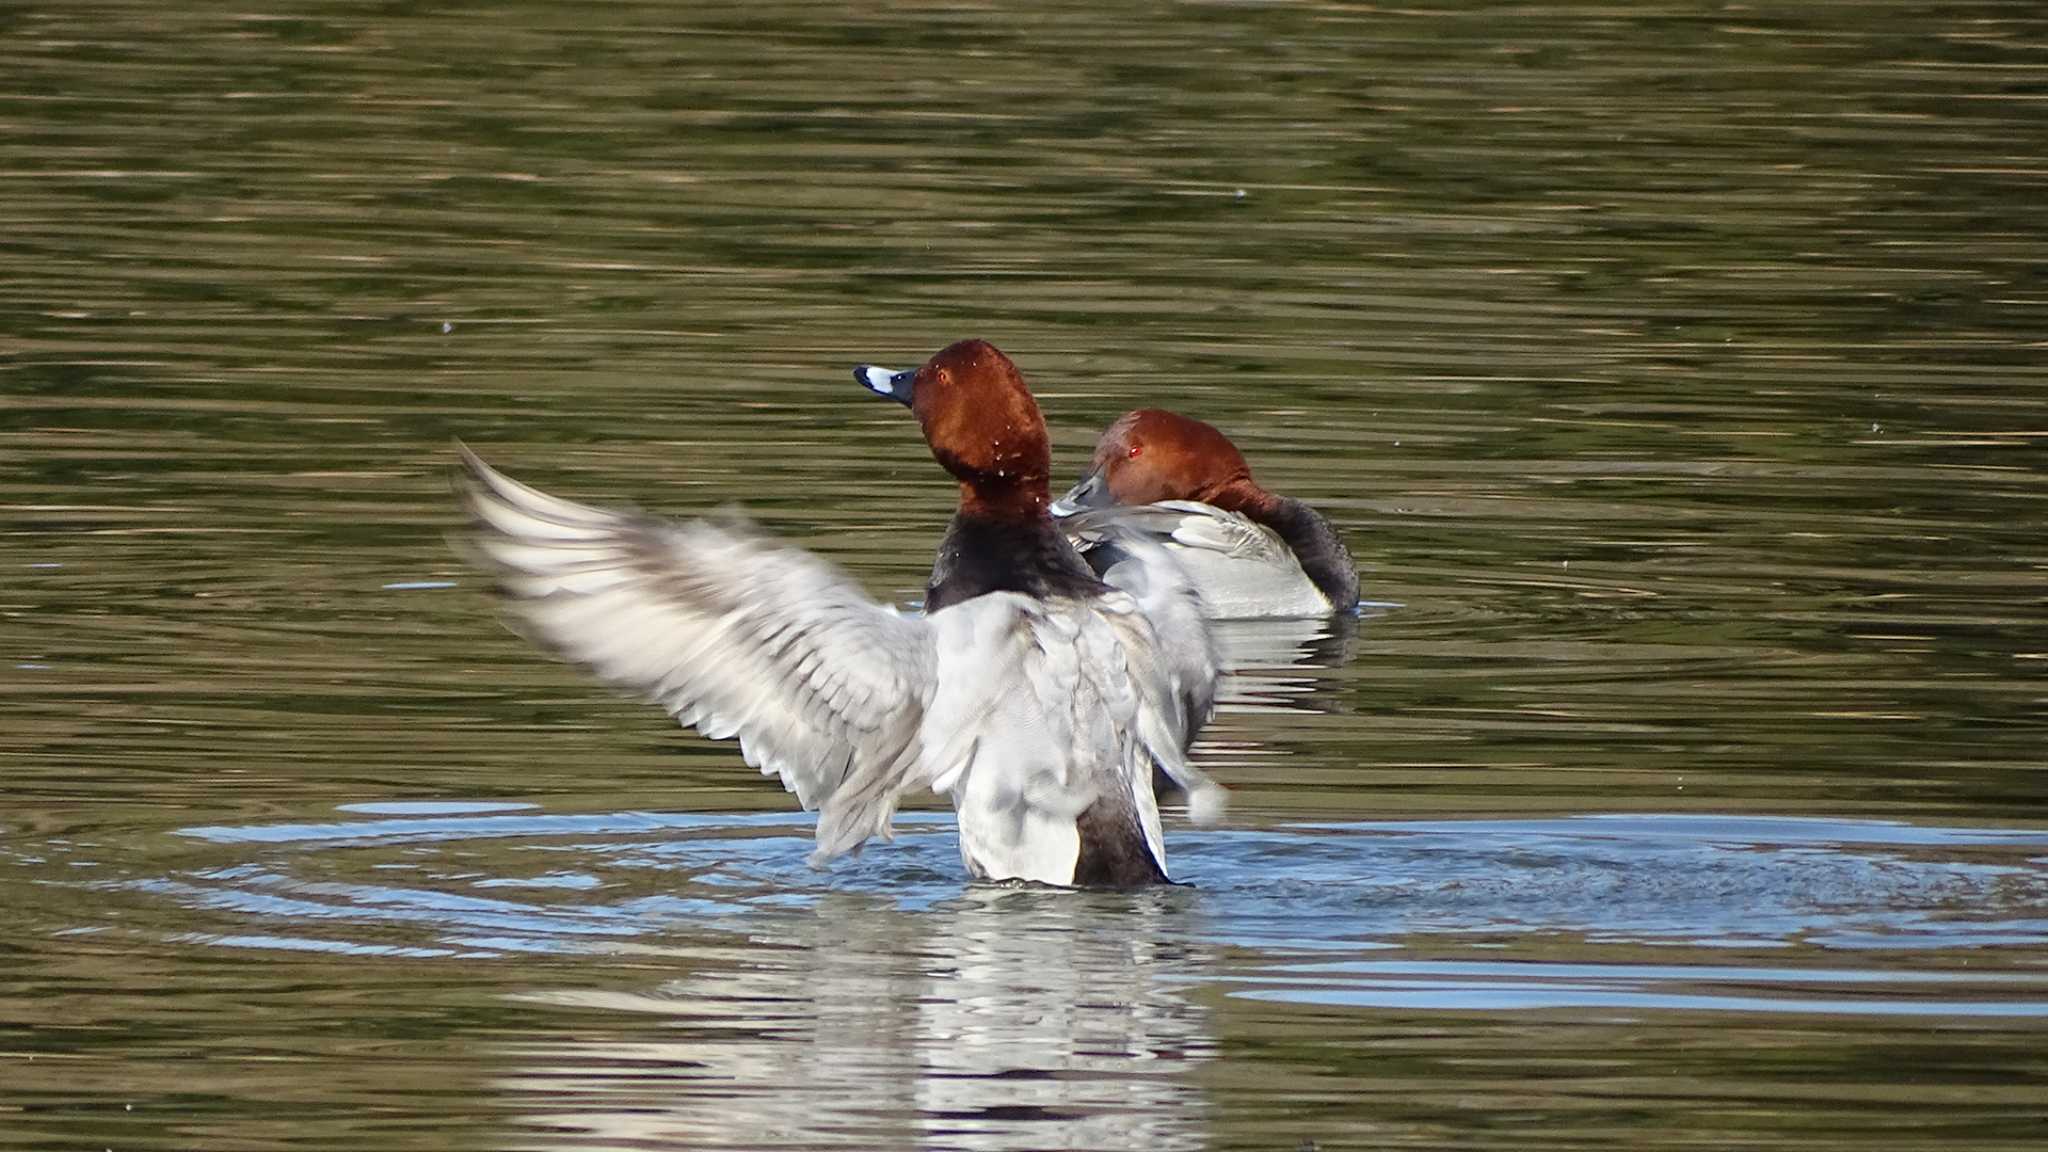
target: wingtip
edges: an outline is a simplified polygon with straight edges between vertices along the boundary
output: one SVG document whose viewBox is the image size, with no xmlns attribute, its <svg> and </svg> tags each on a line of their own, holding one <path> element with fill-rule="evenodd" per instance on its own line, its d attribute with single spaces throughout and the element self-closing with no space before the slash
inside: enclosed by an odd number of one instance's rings
<svg viewBox="0 0 2048 1152">
<path fill-rule="evenodd" d="M 1186 803 L 1188 816 L 1192 823 L 1204 826 L 1213 825 L 1222 821 L 1228 807 L 1228 790 L 1219 785 L 1209 782 L 1189 792 Z"/>
<path fill-rule="evenodd" d="M 487 504 L 503 505 L 527 511 L 571 503 L 548 495 L 508 476 L 487 463 L 459 438 L 452 441 L 458 453 L 460 468 L 455 474 L 455 491 L 479 518 L 486 518 Z"/>
<path fill-rule="evenodd" d="M 450 488 L 465 505 L 473 505 L 478 489 L 487 484 L 487 478 L 491 470 L 473 450 L 459 437 L 450 441 L 457 454 L 456 466 L 448 472 Z"/>
<path fill-rule="evenodd" d="M 477 505 L 486 484 L 481 469 L 486 467 L 478 456 L 460 439 L 456 438 L 452 442 L 457 454 L 456 464 L 445 473 L 449 490 L 467 516 L 472 530 L 480 518 Z M 464 559 L 474 559 L 466 554 Z"/>
<path fill-rule="evenodd" d="M 460 469 L 458 476 L 465 474 L 472 480 L 489 485 L 492 479 L 501 475 L 486 462 L 460 438 L 454 438 L 451 442 L 456 452 Z"/>
</svg>

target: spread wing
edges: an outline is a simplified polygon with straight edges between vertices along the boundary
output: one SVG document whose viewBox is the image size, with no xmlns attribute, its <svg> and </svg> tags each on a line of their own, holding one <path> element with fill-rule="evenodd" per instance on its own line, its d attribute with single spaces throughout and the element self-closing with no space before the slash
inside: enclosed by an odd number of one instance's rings
<svg viewBox="0 0 2048 1152">
<path fill-rule="evenodd" d="M 1190 743 L 1212 714 L 1217 675 L 1217 656 L 1204 599 L 1189 568 L 1162 544 L 1173 537 L 1173 527 L 1188 519 L 1224 518 L 1242 522 L 1255 531 L 1265 531 L 1236 515 L 1191 502 L 1170 502 L 1143 506 L 1114 506 L 1086 511 L 1061 519 L 1059 525 L 1103 581 L 1131 596 L 1141 617 L 1151 625 L 1152 637 L 1132 637 L 1151 665 L 1142 675 L 1155 675 L 1170 687 L 1171 699 L 1160 702 Z"/>
<path fill-rule="evenodd" d="M 1182 567 L 1158 545 L 1137 537 L 1120 542 L 1128 557 L 1110 570 L 1105 579 L 1130 597 L 1134 611 L 1114 611 L 1107 614 L 1120 639 L 1132 682 L 1137 686 L 1140 698 L 1136 716 L 1139 732 L 1156 766 L 1187 794 L 1190 817 L 1207 824 L 1222 816 L 1223 791 L 1187 760 L 1186 751 L 1213 713 L 1219 675 L 1219 661 L 1212 630 L 1204 615 L 1203 602 Z"/>
<path fill-rule="evenodd" d="M 886 836 L 900 794 L 930 781 L 921 765 L 920 728 L 938 680 L 932 627 L 872 601 L 853 581 L 820 559 L 762 536 L 743 522 L 667 521 L 563 501 L 505 477 L 459 444 L 465 469 L 458 487 L 476 523 L 473 548 L 496 573 L 512 614 L 534 641 L 621 687 L 639 691 L 708 738 L 738 737 L 746 762 L 779 777 L 805 808 L 820 810 L 814 862 L 857 848 L 870 835 Z"/>
</svg>

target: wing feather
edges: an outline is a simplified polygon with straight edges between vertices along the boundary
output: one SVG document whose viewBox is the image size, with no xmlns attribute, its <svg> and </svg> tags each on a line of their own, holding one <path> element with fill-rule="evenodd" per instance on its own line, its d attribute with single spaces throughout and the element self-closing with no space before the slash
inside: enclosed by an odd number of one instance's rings
<svg viewBox="0 0 2048 1152">
<path fill-rule="evenodd" d="M 1125 570 L 1149 563 L 1136 557 L 1135 541 L 1153 544 L 1167 552 L 1200 591 L 1205 615 L 1216 618 L 1327 614 L 1329 602 L 1302 569 L 1300 561 L 1277 532 L 1238 513 L 1191 501 L 1165 501 L 1139 506 L 1117 505 L 1078 513 L 1060 521 L 1060 527 L 1105 581 L 1121 588 L 1130 582 Z"/>
<path fill-rule="evenodd" d="M 815 861 L 855 849 L 872 834 L 887 837 L 896 802 L 906 790 L 928 784 L 919 732 L 937 682 L 933 628 L 872 601 L 849 577 L 803 551 L 776 544 L 740 520 L 669 522 L 631 513 L 593 508 L 551 496 L 501 475 L 463 447 L 462 493 L 477 525 L 472 547 L 497 574 L 514 618 L 535 641 L 614 684 L 639 691 L 708 738 L 738 738 L 745 762 L 779 778 L 805 808 L 820 810 Z"/>
<path fill-rule="evenodd" d="M 1262 564 L 1277 564 L 1292 561 L 1292 554 L 1278 534 L 1240 514 L 1195 501 L 1170 500 L 1144 505 L 1117 505 L 1077 513 L 1060 521 L 1061 529 L 1084 544 L 1113 537 L 1118 533 L 1139 535 L 1156 541 L 1217 554 L 1219 558 Z"/>
<path fill-rule="evenodd" d="M 1225 792 L 1189 761 L 1185 752 L 1213 712 L 1219 674 L 1213 635 L 1204 617 L 1204 603 L 1185 570 L 1165 549 L 1143 537 L 1126 536 L 1115 543 L 1128 557 L 1112 569 L 1111 582 L 1129 598 L 1121 609 L 1108 614 L 1120 637 L 1122 683 L 1130 684 L 1138 696 L 1133 717 L 1137 735 L 1156 766 L 1187 793 L 1190 815 L 1207 824 L 1221 817 Z"/>
</svg>

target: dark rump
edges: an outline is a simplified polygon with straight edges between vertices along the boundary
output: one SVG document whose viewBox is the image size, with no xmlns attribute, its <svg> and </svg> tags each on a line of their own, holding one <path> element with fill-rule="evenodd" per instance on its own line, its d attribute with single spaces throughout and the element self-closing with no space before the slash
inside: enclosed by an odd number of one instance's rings
<svg viewBox="0 0 2048 1152">
<path fill-rule="evenodd" d="M 1102 796 L 1083 811 L 1077 821 L 1079 848 L 1073 878 L 1074 886 L 1131 888 L 1170 882 L 1160 863 L 1154 858 L 1136 814 L 1127 797 Z"/>
</svg>

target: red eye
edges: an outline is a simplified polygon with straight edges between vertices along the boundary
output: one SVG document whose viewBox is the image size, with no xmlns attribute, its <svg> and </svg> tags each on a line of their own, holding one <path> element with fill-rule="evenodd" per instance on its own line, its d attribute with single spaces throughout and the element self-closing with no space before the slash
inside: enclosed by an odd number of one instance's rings
<svg viewBox="0 0 2048 1152">
<path fill-rule="evenodd" d="M 1142 450 L 1142 446 L 1134 445 L 1129 448 L 1127 454 L 1127 458 L 1135 458 L 1139 456 Z"/>
</svg>

